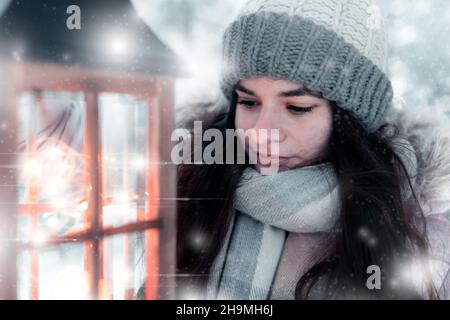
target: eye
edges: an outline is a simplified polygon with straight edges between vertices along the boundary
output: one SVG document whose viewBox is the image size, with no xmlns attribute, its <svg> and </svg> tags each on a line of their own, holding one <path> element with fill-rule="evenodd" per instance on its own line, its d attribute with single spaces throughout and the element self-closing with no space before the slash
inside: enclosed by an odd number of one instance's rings
<svg viewBox="0 0 450 320">
<path fill-rule="evenodd" d="M 287 108 L 292 114 L 296 115 L 300 115 L 311 112 L 315 106 L 305 107 L 301 107 L 289 105 Z"/>
<path fill-rule="evenodd" d="M 257 105 L 258 104 L 254 101 L 248 100 L 239 100 L 237 103 L 237 104 L 245 106 L 245 108 L 250 109 L 251 109 Z"/>
</svg>

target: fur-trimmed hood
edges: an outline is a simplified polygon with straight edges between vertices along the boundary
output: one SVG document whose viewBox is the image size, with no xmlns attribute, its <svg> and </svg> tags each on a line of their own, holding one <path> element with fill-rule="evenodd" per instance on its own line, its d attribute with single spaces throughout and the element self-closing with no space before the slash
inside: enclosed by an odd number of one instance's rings
<svg viewBox="0 0 450 320">
<path fill-rule="evenodd" d="M 450 117 L 442 110 L 407 105 L 397 98 L 394 102 L 394 107 L 390 109 L 386 121 L 397 125 L 402 136 L 413 146 L 417 161 L 417 176 L 414 182 L 414 190 L 426 217 L 427 233 L 429 244 L 430 264 L 432 268 L 432 276 L 440 299 L 450 299 L 450 179 Z"/>
<path fill-rule="evenodd" d="M 421 203 L 426 214 L 433 214 L 448 213 L 450 209 L 450 117 L 440 110 L 428 109 L 409 106 L 397 99 L 394 102 L 394 106 L 389 112 L 387 116 L 387 122 L 395 124 L 399 129 L 401 134 L 414 148 L 418 164 L 418 174 L 415 183 L 415 191 Z"/>
</svg>

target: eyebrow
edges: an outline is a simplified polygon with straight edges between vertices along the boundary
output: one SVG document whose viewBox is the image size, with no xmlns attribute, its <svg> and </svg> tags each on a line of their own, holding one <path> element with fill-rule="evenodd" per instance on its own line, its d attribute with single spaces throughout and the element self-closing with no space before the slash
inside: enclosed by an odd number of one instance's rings
<svg viewBox="0 0 450 320">
<path fill-rule="evenodd" d="M 307 96 L 311 96 L 319 98 L 323 97 L 321 93 L 308 89 L 304 87 L 301 87 L 296 89 L 284 92 L 280 92 L 277 97 L 290 97 Z M 253 96 L 257 95 L 251 90 L 238 83 L 237 85 L 236 83 L 235 90 L 237 90 L 246 93 Z"/>
</svg>

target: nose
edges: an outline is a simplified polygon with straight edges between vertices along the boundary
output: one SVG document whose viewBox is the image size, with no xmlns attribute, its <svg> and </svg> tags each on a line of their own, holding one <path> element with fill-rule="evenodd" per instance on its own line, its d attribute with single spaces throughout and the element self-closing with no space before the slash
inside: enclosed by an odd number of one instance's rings
<svg viewBox="0 0 450 320">
<path fill-rule="evenodd" d="M 262 108 L 258 115 L 257 119 L 253 127 L 254 131 L 252 136 L 254 140 L 258 147 L 263 146 L 267 146 L 274 143 L 279 143 L 284 139 L 284 135 L 280 121 L 281 116 L 280 111 L 276 106 L 268 106 Z M 273 133 L 272 129 L 277 130 Z"/>
</svg>

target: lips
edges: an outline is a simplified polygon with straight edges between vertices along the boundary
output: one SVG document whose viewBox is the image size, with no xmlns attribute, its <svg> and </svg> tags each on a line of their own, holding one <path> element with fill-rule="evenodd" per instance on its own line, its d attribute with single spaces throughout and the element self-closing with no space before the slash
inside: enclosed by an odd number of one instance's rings
<svg viewBox="0 0 450 320">
<path fill-rule="evenodd" d="M 260 157 L 266 158 L 270 158 L 272 159 L 277 158 L 281 160 L 285 160 L 289 158 L 290 157 L 285 157 L 277 155 L 269 155 L 258 153 L 256 154 Z"/>
<path fill-rule="evenodd" d="M 259 163 L 261 163 L 261 159 L 265 163 L 270 161 L 271 163 L 278 162 L 281 164 L 289 160 L 291 158 L 277 155 L 269 155 L 257 152 L 253 151 L 255 150 L 250 149 L 249 151 L 255 158 L 256 156 L 256 161 Z"/>
<path fill-rule="evenodd" d="M 286 164 L 289 159 L 288 157 L 281 157 L 273 156 L 268 156 L 260 154 L 258 154 L 257 161 L 260 164 L 262 164 L 262 162 L 266 165 L 269 163 L 274 164 L 279 163 L 277 164 L 282 165 Z"/>
</svg>

